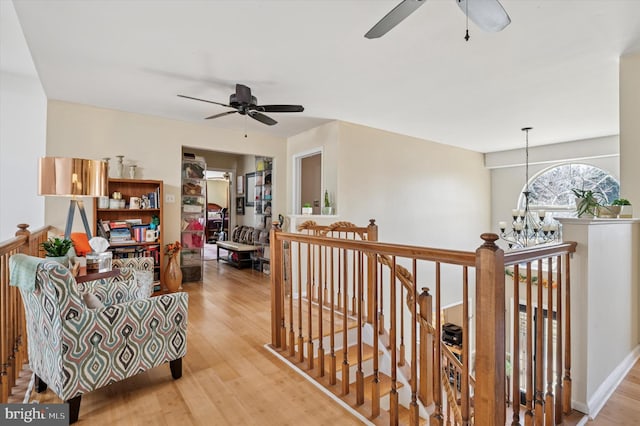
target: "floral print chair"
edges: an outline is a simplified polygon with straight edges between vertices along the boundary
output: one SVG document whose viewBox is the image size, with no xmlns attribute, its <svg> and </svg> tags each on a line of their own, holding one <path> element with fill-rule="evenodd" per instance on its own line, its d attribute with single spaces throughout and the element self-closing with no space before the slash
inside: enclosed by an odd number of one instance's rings
<svg viewBox="0 0 640 426">
<path fill-rule="evenodd" d="M 34 289 L 19 285 L 26 313 L 30 369 L 35 373 L 37 391 L 42 392 L 48 387 L 63 400 L 70 404 L 70 423 L 77 422 L 82 395 L 168 362 L 174 379 L 182 376 L 182 358 L 186 353 L 188 295 L 183 292 L 152 297 L 141 297 L 135 277 L 135 271 L 124 267 L 117 277 L 78 284 L 68 269 L 56 262 L 33 258 L 37 263 Z M 85 294 L 93 294 L 104 305 L 92 309 L 87 306 Z M 18 269 L 22 266 L 13 262 L 14 267 Z"/>
</svg>

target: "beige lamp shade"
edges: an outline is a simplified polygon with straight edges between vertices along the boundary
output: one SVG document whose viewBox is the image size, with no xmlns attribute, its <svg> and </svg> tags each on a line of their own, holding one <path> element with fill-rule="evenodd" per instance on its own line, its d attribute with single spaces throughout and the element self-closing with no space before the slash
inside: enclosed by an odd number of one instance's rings
<svg viewBox="0 0 640 426">
<path fill-rule="evenodd" d="M 78 196 L 86 196 L 95 197 L 107 195 L 108 187 L 108 177 L 107 162 L 100 160 L 96 160 L 60 157 L 41 157 L 39 164 L 39 195 Z"/>
</svg>

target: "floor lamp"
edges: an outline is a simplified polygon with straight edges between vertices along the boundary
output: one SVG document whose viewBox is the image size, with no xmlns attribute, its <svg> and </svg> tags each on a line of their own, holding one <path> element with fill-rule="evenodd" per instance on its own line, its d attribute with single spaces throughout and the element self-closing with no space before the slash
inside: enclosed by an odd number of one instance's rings
<svg viewBox="0 0 640 426">
<path fill-rule="evenodd" d="M 108 171 L 106 162 L 101 160 L 95 160 L 59 157 L 41 157 L 39 164 L 39 195 L 72 197 L 69 208 L 65 231 L 65 240 L 70 238 L 76 206 L 79 210 L 88 239 L 92 238 L 90 227 L 87 219 L 83 201 L 77 197 L 95 197 L 107 195 Z"/>
</svg>

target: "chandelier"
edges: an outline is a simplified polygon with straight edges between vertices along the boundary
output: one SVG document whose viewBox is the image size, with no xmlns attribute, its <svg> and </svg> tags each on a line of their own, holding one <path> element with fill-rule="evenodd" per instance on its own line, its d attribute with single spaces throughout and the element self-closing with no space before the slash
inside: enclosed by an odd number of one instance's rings
<svg viewBox="0 0 640 426">
<path fill-rule="evenodd" d="M 505 241 L 510 249 L 515 248 L 522 248 L 559 241 L 560 236 L 558 223 L 552 220 L 546 220 L 546 212 L 543 210 L 531 211 L 529 207 L 530 198 L 529 183 L 529 163 L 528 140 L 529 132 L 533 127 L 525 127 L 521 129 L 526 134 L 525 157 L 525 169 L 526 173 L 525 188 L 523 192 L 525 203 L 524 209 L 513 209 L 511 216 L 512 220 L 509 228 L 506 221 L 501 221 L 497 224 L 500 230 L 500 238 Z"/>
</svg>

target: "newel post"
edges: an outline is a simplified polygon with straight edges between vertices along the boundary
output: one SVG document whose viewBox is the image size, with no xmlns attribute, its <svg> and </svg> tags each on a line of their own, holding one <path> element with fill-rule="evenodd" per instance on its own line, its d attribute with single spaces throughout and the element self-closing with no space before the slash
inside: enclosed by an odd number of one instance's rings
<svg viewBox="0 0 640 426">
<path fill-rule="evenodd" d="M 20 249 L 19 249 L 21 253 L 28 252 L 30 248 L 29 240 L 30 238 L 31 232 L 28 230 L 29 224 L 26 224 L 22 223 L 24 224 L 19 224 L 16 226 L 20 229 L 17 230 L 15 234 L 16 237 L 23 236 L 27 237 L 26 238 L 26 244 L 21 245 Z M 37 256 L 37 254 L 29 253 L 26 254 Z"/>
<path fill-rule="evenodd" d="M 284 309 L 283 292 L 284 288 L 282 268 L 283 268 L 283 245 L 277 236 L 281 229 L 278 221 L 274 220 L 270 232 L 271 271 L 271 330 L 272 346 L 279 349 L 282 345 L 282 340 L 280 330 L 284 323 Z"/>
<path fill-rule="evenodd" d="M 505 292 L 504 251 L 495 244 L 499 237 L 492 233 L 485 233 L 480 236 L 485 243 L 476 250 L 476 344 L 475 367 L 476 374 L 475 399 L 475 424 L 504 426 L 506 417 L 505 391 Z"/>
<path fill-rule="evenodd" d="M 376 313 L 377 305 L 374 299 L 376 293 L 374 288 L 377 283 L 375 279 L 377 272 L 377 254 L 371 252 L 367 257 L 367 322 L 370 324 L 377 319 L 377 311 Z M 367 240 L 373 242 L 378 241 L 378 227 L 375 223 L 375 219 L 370 219 L 367 228 Z"/>
</svg>

